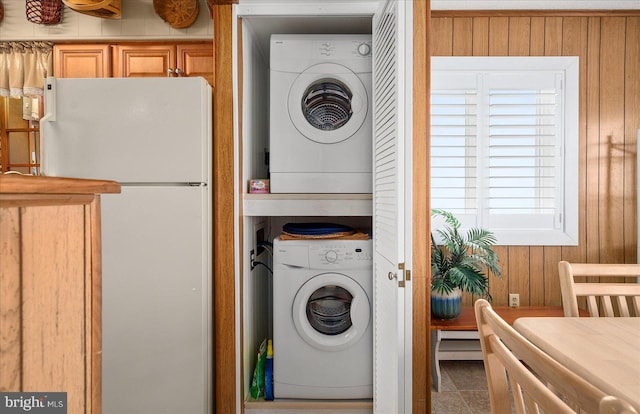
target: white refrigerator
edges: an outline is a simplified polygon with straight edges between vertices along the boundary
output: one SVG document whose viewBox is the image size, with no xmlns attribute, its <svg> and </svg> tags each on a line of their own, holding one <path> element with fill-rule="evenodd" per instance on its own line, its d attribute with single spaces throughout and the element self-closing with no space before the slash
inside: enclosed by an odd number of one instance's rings
<svg viewBox="0 0 640 414">
<path fill-rule="evenodd" d="M 102 350 L 102 414 L 202 414 L 211 412 L 212 361 L 211 184 L 212 97 L 211 88 L 203 78 L 153 78 L 47 79 L 45 86 L 45 114 L 41 122 L 41 171 L 42 175 L 116 180 L 122 185 L 122 194 L 102 195 Z"/>
</svg>

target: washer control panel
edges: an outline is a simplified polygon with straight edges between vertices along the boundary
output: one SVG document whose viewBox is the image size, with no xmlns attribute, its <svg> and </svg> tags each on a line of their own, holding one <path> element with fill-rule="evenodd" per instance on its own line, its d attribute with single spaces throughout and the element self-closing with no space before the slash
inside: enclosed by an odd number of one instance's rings
<svg viewBox="0 0 640 414">
<path fill-rule="evenodd" d="M 313 70 L 319 70 L 323 76 L 328 74 L 323 70 L 312 67 L 326 63 L 331 63 L 336 65 L 330 73 L 337 74 L 336 70 L 346 73 L 372 73 L 373 42 L 371 34 L 272 34 L 270 40 L 270 53 L 269 66 L 271 71 L 289 73 L 317 73 Z"/>
<path fill-rule="evenodd" d="M 328 240 L 321 244 L 309 246 L 309 260 L 311 268 L 333 268 L 348 269 L 368 267 L 372 267 L 372 244 L 370 240 L 366 241 L 348 241 L 348 242 L 336 240 Z"/>
<path fill-rule="evenodd" d="M 342 57 L 346 58 L 353 57 L 371 57 L 372 45 L 371 41 L 363 38 L 359 39 L 355 39 L 348 41 L 336 41 L 326 40 L 317 42 L 311 50 L 319 57 L 336 57 L 340 58 Z"/>
<path fill-rule="evenodd" d="M 373 264 L 373 240 L 293 240 L 283 241 L 276 238 L 274 242 L 274 268 L 299 269 L 312 269 L 324 271 L 359 269 L 371 269 Z"/>
</svg>

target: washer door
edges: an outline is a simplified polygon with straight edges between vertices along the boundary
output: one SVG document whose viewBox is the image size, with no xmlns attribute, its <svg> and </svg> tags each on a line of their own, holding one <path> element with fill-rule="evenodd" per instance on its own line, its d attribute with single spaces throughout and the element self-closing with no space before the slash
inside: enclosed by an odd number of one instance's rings
<svg viewBox="0 0 640 414">
<path fill-rule="evenodd" d="M 371 308 L 368 296 L 362 287 L 355 281 L 346 275 L 335 273 L 326 273 L 315 276 L 305 283 L 298 291 L 295 297 L 292 310 L 293 320 L 298 334 L 310 345 L 322 351 L 339 351 L 348 348 L 360 340 L 367 330 L 371 315 Z"/>
<path fill-rule="evenodd" d="M 333 63 L 324 63 L 310 66 L 296 78 L 290 89 L 288 97 L 288 109 L 290 118 L 293 124 L 300 133 L 310 140 L 318 143 L 331 144 L 340 142 L 347 139 L 356 133 L 362 126 L 366 118 L 368 110 L 368 97 L 366 88 L 359 77 L 345 66 Z"/>
</svg>

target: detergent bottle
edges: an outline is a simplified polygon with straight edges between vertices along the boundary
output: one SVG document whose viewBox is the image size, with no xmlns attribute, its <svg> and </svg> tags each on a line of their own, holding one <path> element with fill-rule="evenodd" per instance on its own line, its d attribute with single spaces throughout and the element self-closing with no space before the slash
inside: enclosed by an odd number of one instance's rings
<svg viewBox="0 0 640 414">
<path fill-rule="evenodd" d="M 274 400 L 273 389 L 273 348 L 272 339 L 268 339 L 267 350 L 265 370 L 265 400 Z"/>
</svg>

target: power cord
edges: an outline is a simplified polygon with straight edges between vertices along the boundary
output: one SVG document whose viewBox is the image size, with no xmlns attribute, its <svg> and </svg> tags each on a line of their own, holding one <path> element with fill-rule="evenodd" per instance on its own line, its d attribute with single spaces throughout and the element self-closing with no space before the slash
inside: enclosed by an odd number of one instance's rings
<svg viewBox="0 0 640 414">
<path fill-rule="evenodd" d="M 254 260 L 252 260 L 251 263 L 251 270 L 252 270 L 259 265 L 261 265 L 265 267 L 272 275 L 273 273 L 273 272 L 271 268 L 266 264 L 262 262 Z"/>
<path fill-rule="evenodd" d="M 273 258 L 273 243 L 266 241 L 261 241 L 257 243 L 258 253 L 259 256 L 261 252 L 260 249 L 261 248 L 269 252 L 269 253 Z"/>
<path fill-rule="evenodd" d="M 260 265 L 265 267 L 272 275 L 273 273 L 272 269 L 265 263 L 260 261 L 255 260 L 255 255 L 253 251 L 251 251 L 250 260 L 250 264 L 251 270 Z M 269 254 L 273 255 L 272 246 L 273 248 L 273 243 L 266 241 L 262 241 L 257 243 L 257 247 L 267 250 Z"/>
</svg>

